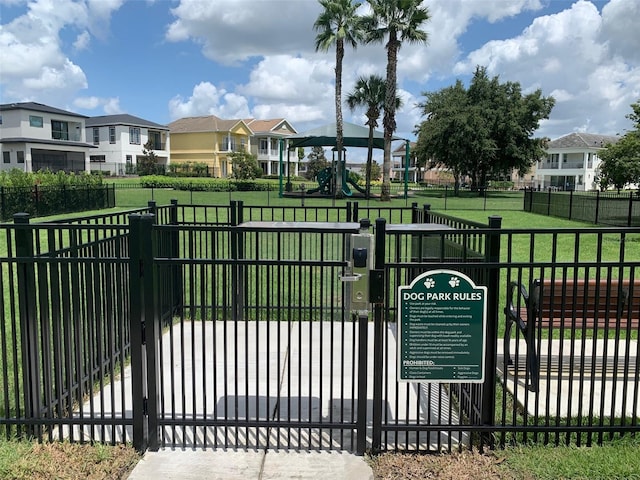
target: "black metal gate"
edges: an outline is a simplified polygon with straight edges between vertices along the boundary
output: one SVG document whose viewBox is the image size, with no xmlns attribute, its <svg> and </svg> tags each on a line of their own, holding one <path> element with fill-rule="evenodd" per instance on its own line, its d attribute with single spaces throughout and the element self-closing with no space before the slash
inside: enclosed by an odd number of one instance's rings
<svg viewBox="0 0 640 480">
<path fill-rule="evenodd" d="M 131 291 L 144 311 L 139 312 L 144 324 L 141 341 L 147 346 L 140 358 L 132 358 L 132 366 L 141 365 L 139 383 L 134 378 L 133 387 L 147 390 L 133 393 L 143 399 L 147 425 L 137 425 L 142 432 L 148 429 L 148 447 L 185 446 L 251 448 L 329 448 L 364 451 L 364 433 L 357 432 L 358 425 L 365 426 L 364 419 L 358 419 L 358 389 L 367 376 L 360 375 L 362 333 L 343 303 L 344 289 L 338 277 L 346 265 L 345 238 L 359 229 L 355 223 L 317 224 L 307 222 L 294 224 L 252 222 L 239 226 L 196 226 L 156 225 L 150 214 L 131 221 L 132 244 L 139 245 L 140 280 Z M 163 304 L 163 299 L 182 299 L 164 312 L 172 312 L 162 318 L 152 306 Z"/>
</svg>

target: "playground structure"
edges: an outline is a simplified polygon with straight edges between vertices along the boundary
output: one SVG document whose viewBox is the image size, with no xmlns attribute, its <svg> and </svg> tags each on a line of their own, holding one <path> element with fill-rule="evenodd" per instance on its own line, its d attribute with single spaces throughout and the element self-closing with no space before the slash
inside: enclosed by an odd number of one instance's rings
<svg viewBox="0 0 640 480">
<path fill-rule="evenodd" d="M 307 194 L 312 194 L 319 193 L 323 195 L 333 195 L 336 186 L 335 175 L 335 168 L 331 167 L 327 167 L 319 172 L 316 177 L 318 183 L 318 187 L 307 190 Z M 359 185 L 350 178 L 350 170 L 343 169 L 342 183 L 341 187 L 343 196 L 352 196 L 353 194 L 352 188 L 363 195 L 366 194 L 366 189 Z"/>
</svg>

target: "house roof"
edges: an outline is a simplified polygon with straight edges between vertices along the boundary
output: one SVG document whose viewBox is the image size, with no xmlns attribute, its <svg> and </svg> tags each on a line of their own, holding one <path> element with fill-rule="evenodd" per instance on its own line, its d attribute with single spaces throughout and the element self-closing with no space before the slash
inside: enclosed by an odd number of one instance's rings
<svg viewBox="0 0 640 480">
<path fill-rule="evenodd" d="M 315 146 L 336 146 L 336 123 L 334 122 L 305 132 L 288 137 L 290 141 L 289 149 L 300 147 Z M 344 147 L 368 147 L 369 128 L 346 122 L 343 125 Z M 382 132 L 374 131 L 374 148 L 384 149 L 384 136 Z M 393 137 L 393 140 L 404 140 L 399 137 Z"/>
<path fill-rule="evenodd" d="M 210 116 L 188 117 L 182 118 L 172 122 L 168 126 L 172 134 L 173 133 L 184 133 L 207 132 L 230 132 L 234 127 L 240 123 L 247 124 L 241 119 L 224 120 L 214 115 L 208 115 Z M 251 132 L 253 130 L 247 126 Z"/>
<path fill-rule="evenodd" d="M 116 115 L 110 115 L 90 117 L 85 122 L 85 127 L 91 127 L 113 125 L 123 125 L 145 127 L 150 127 L 162 130 L 169 130 L 169 127 L 137 117 L 127 114 L 118 114 Z"/>
<path fill-rule="evenodd" d="M 547 149 L 560 148 L 604 148 L 609 143 L 616 143 L 620 137 L 614 136 L 583 133 L 572 133 L 549 142 Z"/>
<path fill-rule="evenodd" d="M 289 136 L 298 132 L 283 118 L 278 118 L 276 119 L 259 120 L 257 119 L 247 119 L 245 122 L 255 134 L 267 133 L 278 136 Z"/>
<path fill-rule="evenodd" d="M 71 112 L 35 102 L 15 102 L 17 103 L 0 104 L 0 111 L 20 110 L 20 109 L 60 115 L 74 116 L 84 118 L 89 118 L 87 116 Z"/>
<path fill-rule="evenodd" d="M 397 147 L 397 148 L 393 150 L 392 154 L 405 154 L 406 150 L 406 144 L 402 144 Z M 415 142 L 410 142 L 410 151 L 414 151 L 416 147 L 417 143 Z"/>
</svg>

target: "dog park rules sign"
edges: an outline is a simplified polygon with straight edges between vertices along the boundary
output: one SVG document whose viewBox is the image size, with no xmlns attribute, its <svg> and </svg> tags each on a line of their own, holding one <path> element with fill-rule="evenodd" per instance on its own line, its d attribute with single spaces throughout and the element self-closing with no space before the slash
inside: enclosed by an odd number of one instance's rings
<svg viewBox="0 0 640 480">
<path fill-rule="evenodd" d="M 467 276 L 459 272 L 451 270 L 432 270 L 424 273 L 415 278 L 410 285 L 399 287 L 398 317 L 399 335 L 398 362 L 398 381 L 425 382 L 437 382 L 482 383 L 484 378 L 485 336 L 486 310 L 486 287 L 477 285 Z"/>
</svg>

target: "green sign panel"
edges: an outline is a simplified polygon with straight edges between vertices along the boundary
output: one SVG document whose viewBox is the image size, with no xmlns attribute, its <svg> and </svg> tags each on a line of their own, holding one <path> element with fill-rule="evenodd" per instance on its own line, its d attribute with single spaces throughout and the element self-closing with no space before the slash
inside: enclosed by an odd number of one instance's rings
<svg viewBox="0 0 640 480">
<path fill-rule="evenodd" d="M 433 270 L 424 273 L 413 280 L 410 286 L 399 286 L 399 319 L 398 377 L 400 381 L 482 383 L 484 378 L 486 300 L 486 287 L 477 285 L 467 276 L 459 272 L 451 270 Z"/>
</svg>

